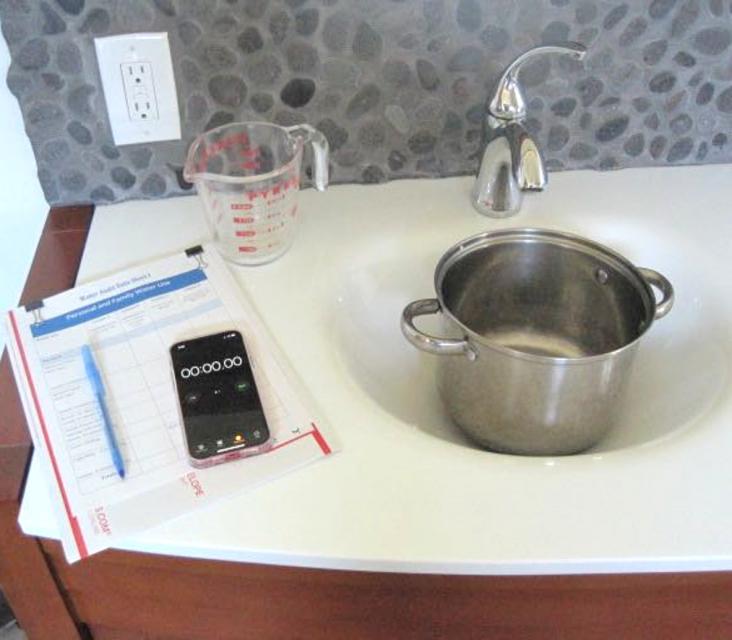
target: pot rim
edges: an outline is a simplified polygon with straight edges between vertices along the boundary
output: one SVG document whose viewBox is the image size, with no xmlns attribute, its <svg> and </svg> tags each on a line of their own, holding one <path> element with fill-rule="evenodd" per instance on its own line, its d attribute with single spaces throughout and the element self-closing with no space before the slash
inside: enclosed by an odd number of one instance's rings
<svg viewBox="0 0 732 640">
<path fill-rule="evenodd" d="M 486 348 L 494 350 L 509 356 L 540 363 L 551 364 L 586 364 L 613 357 L 634 347 L 647 332 L 655 320 L 656 299 L 652 288 L 636 266 L 621 254 L 606 246 L 578 235 L 562 231 L 530 227 L 505 229 L 482 232 L 461 240 L 445 252 L 438 262 L 434 274 L 434 286 L 441 311 L 463 331 L 469 341 L 473 341 Z M 646 308 L 646 318 L 636 338 L 612 351 L 581 357 L 539 355 L 522 351 L 501 345 L 489 340 L 472 330 L 456 317 L 446 305 L 442 293 L 442 282 L 449 269 L 470 253 L 488 246 L 516 242 L 548 242 L 555 245 L 582 251 L 612 264 L 632 280 L 641 294 Z"/>
</svg>

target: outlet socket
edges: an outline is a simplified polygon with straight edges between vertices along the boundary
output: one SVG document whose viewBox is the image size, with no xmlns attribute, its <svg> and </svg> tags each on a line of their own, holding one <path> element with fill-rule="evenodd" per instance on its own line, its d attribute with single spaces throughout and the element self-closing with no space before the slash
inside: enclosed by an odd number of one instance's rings
<svg viewBox="0 0 732 640">
<path fill-rule="evenodd" d="M 98 38 L 94 40 L 107 109 L 115 143 L 121 145 L 180 139 L 180 118 L 173 70 L 167 33 L 138 33 Z"/>
<path fill-rule="evenodd" d="M 121 72 L 128 112 L 130 121 L 158 120 L 159 116 L 152 66 L 150 62 L 137 62 L 133 63 L 122 63 Z"/>
</svg>

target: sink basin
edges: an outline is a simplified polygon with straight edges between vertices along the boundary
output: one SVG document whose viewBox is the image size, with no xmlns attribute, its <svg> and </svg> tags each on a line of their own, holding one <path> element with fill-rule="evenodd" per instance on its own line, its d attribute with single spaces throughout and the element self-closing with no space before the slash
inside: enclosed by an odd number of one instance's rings
<svg viewBox="0 0 732 640">
<path fill-rule="evenodd" d="M 615 249 L 637 265 L 655 268 L 668 276 L 676 288 L 676 306 L 643 337 L 632 372 L 629 392 L 619 424 L 598 444 L 582 456 L 652 445 L 691 427 L 713 408 L 728 381 L 730 332 L 720 320 L 723 316 L 708 281 L 703 249 L 671 232 L 658 234 L 641 221 L 623 221 L 606 228 L 602 220 L 574 219 L 565 213 L 555 218 L 545 218 L 541 224 L 574 231 L 580 226 L 583 235 Z M 403 429 L 414 429 L 457 445 L 477 448 L 449 419 L 437 393 L 435 377 L 438 357 L 420 352 L 407 343 L 400 330 L 399 321 L 403 307 L 414 299 L 434 297 L 433 273 L 440 256 L 455 242 L 455 219 L 443 216 L 439 222 L 387 240 L 372 239 L 354 254 L 338 288 L 337 302 L 333 310 L 336 334 L 335 351 L 343 371 L 356 383 L 361 393 L 393 418 L 393 424 Z M 509 221 L 478 220 L 482 229 L 536 224 L 525 215 Z M 434 315 L 419 319 L 420 328 L 430 334 L 440 336 Z"/>
<path fill-rule="evenodd" d="M 344 546 L 368 531 L 380 557 L 410 559 L 439 572 L 448 564 L 451 571 L 568 572 L 731 569 L 732 565 L 732 517 L 728 508 L 732 483 L 732 386 L 729 379 L 732 348 L 732 290 L 726 277 L 732 219 L 726 212 L 729 189 L 729 169 L 681 169 L 599 173 L 585 172 L 552 175 L 548 191 L 525 198 L 522 211 L 512 219 L 494 220 L 478 215 L 469 204 L 471 178 L 394 182 L 374 188 L 335 188 L 328 194 L 329 206 L 317 210 L 316 195 L 302 194 L 314 215 L 304 222 L 292 252 L 266 272 L 241 274 L 251 297 L 261 299 L 262 316 L 344 442 L 339 475 L 328 476 L 328 487 L 338 487 L 338 496 L 316 497 L 330 512 L 353 515 L 353 524 L 337 538 Z M 401 334 L 399 320 L 406 303 L 434 296 L 433 274 L 439 258 L 457 242 L 478 233 L 513 227 L 555 229 L 585 237 L 614 249 L 637 266 L 656 269 L 674 283 L 675 307 L 643 337 L 636 356 L 623 414 L 615 428 L 589 452 L 563 457 L 533 457 L 499 454 L 480 449 L 459 432 L 445 412 L 435 386 L 437 358 L 414 349 Z M 426 331 L 437 331 L 435 318 L 423 317 L 417 323 Z"/>
</svg>

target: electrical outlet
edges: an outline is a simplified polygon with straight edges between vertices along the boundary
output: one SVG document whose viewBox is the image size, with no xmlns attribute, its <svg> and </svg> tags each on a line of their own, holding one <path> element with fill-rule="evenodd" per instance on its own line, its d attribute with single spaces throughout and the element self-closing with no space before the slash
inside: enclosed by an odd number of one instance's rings
<svg viewBox="0 0 732 640">
<path fill-rule="evenodd" d="M 137 33 L 99 38 L 95 38 L 95 46 L 110 123 L 115 143 L 121 145 L 167 140 L 181 139 L 180 118 L 174 76 L 167 33 Z"/>
<path fill-rule="evenodd" d="M 158 119 L 158 108 L 151 62 L 136 62 L 134 63 L 125 63 L 121 65 L 121 71 L 129 117 L 133 121 L 141 121 Z"/>
</svg>

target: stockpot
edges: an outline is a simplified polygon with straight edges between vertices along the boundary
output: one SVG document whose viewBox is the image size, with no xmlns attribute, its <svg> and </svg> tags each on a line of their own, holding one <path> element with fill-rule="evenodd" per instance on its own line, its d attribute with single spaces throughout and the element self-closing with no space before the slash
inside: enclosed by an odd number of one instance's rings
<svg viewBox="0 0 732 640">
<path fill-rule="evenodd" d="M 437 298 L 413 301 L 402 311 L 401 328 L 409 342 L 423 351 L 440 356 L 437 379 L 440 396 L 453 420 L 469 437 L 483 447 L 500 452 L 527 455 L 560 455 L 576 453 L 595 445 L 616 423 L 639 342 L 655 321 L 670 312 L 674 296 L 672 284 L 655 270 L 636 267 L 615 251 L 587 239 L 567 233 L 537 229 L 509 229 L 478 234 L 453 246 L 440 260 L 433 276 Z M 415 327 L 415 317 L 439 313 L 442 338 L 429 335 Z M 658 301 L 652 287 L 661 293 Z"/>
</svg>

